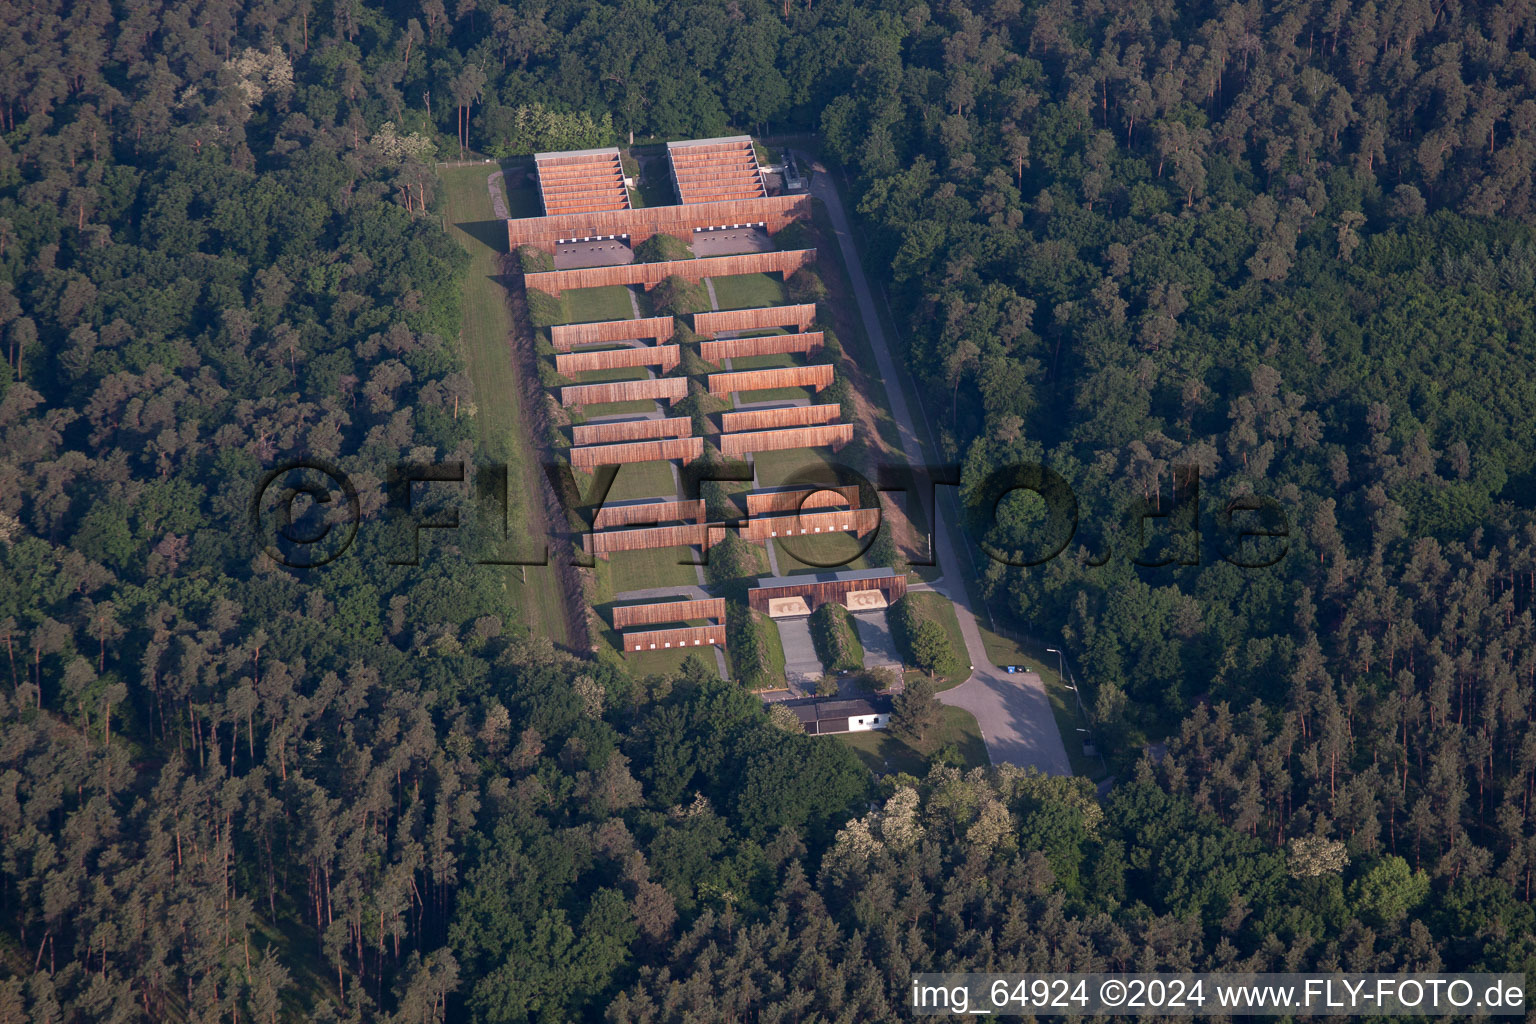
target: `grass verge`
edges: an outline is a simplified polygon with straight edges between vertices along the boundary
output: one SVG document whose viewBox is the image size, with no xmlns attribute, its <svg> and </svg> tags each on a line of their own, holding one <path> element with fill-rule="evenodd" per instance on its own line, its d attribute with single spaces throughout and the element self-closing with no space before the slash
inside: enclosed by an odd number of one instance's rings
<svg viewBox="0 0 1536 1024">
<path fill-rule="evenodd" d="M 959 667 L 955 673 L 940 677 L 935 682 L 935 691 L 943 691 L 964 682 L 971 672 L 966 647 L 957 616 L 952 603 L 942 595 L 934 592 L 909 592 L 906 597 L 921 614 L 942 626 L 947 635 Z M 919 674 L 916 670 L 909 670 L 909 678 Z"/>
<path fill-rule="evenodd" d="M 509 532 L 512 536 L 539 537 L 548 533 L 538 500 L 540 467 L 529 444 L 528 420 L 522 405 L 523 391 L 512 353 L 514 326 L 496 261 L 504 250 L 485 241 L 492 236 L 478 229 L 481 224 L 495 219 L 487 183 L 493 164 L 443 169 L 440 175 L 446 201 L 449 234 L 470 253 L 471 261 L 464 288 L 460 350 L 473 386 L 478 447 L 483 457 L 507 463 Z M 509 618 L 522 622 L 533 633 L 563 643 L 568 641 L 562 596 L 553 566 L 529 566 L 526 583 L 520 567 L 486 567 L 498 575 Z M 527 191 L 519 188 L 510 197 Z"/>
<path fill-rule="evenodd" d="M 772 306 L 785 304 L 785 291 L 782 281 L 775 275 L 759 274 L 732 275 L 712 278 L 716 300 L 722 310 Z"/>
<path fill-rule="evenodd" d="M 928 772 L 928 757 L 886 730 L 872 730 L 865 732 L 838 734 L 837 738 L 851 747 L 865 765 L 876 774 L 904 772 L 922 779 Z M 977 721 L 970 713 L 961 708 L 945 707 L 934 749 L 938 749 L 949 743 L 955 743 L 967 769 L 989 765 L 989 761 Z"/>
</svg>

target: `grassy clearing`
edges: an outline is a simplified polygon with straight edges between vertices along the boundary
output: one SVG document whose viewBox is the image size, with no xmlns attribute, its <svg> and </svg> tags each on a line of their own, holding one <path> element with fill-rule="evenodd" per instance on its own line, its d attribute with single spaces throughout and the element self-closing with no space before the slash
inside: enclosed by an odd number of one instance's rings
<svg viewBox="0 0 1536 1024">
<path fill-rule="evenodd" d="M 646 379 L 650 376 L 646 367 L 615 367 L 586 371 L 581 376 L 582 381 L 588 383 L 628 380 Z"/>
<path fill-rule="evenodd" d="M 820 200 L 813 200 L 813 225 L 816 235 L 818 275 L 828 288 L 829 300 L 820 307 L 820 315 L 832 323 L 845 352 L 861 371 L 860 390 L 873 406 L 876 414 L 876 429 L 881 439 L 893 454 L 901 451 L 899 429 L 889 410 L 890 406 L 886 383 L 878 376 L 878 368 L 866 329 L 858 315 L 847 269 L 824 206 Z"/>
<path fill-rule="evenodd" d="M 813 240 L 818 250 L 817 272 L 828 289 L 829 301 L 819 306 L 821 318 L 832 325 L 847 357 L 843 370 L 866 403 L 860 418 L 886 451 L 882 456 L 887 462 L 898 463 L 902 461 L 899 429 L 890 411 L 889 387 L 905 387 L 904 381 L 888 384 L 881 379 L 866 326 L 858 314 L 848 272 L 824 205 L 820 200 L 813 200 Z M 915 494 L 910 492 L 889 494 L 911 526 L 898 532 L 898 540 L 906 557 L 922 559 L 928 557 L 924 540 L 930 527 Z M 918 567 L 919 575 L 931 581 L 943 575 L 941 567 Z M 909 387 L 905 392 L 910 409 L 917 410 Z M 933 457 L 926 450 L 922 457 Z"/>
<path fill-rule="evenodd" d="M 767 616 L 752 611 L 751 614 L 764 639 L 768 658 L 769 674 L 775 686 L 782 686 L 786 678 L 786 661 L 781 638 L 776 622 Z"/>
<path fill-rule="evenodd" d="M 858 538 L 850 533 L 829 534 L 797 536 L 787 539 L 777 539 L 775 547 L 780 573 L 785 575 L 870 568 L 861 551 L 866 538 Z"/>
<path fill-rule="evenodd" d="M 811 388 L 801 387 L 786 387 L 738 392 L 743 403 L 796 401 L 801 399 L 814 400 L 815 393 Z"/>
<path fill-rule="evenodd" d="M 568 410 L 572 423 L 583 423 L 606 416 L 642 414 L 655 411 L 657 407 L 655 400 L 649 399 L 640 399 L 631 401 L 603 403 L 593 403 L 583 407 L 579 414 L 573 410 Z"/>
<path fill-rule="evenodd" d="M 671 463 L 666 461 L 629 462 L 620 468 L 612 489 L 606 498 L 609 502 L 641 498 L 676 498 L 678 489 L 672 473 Z"/>
<path fill-rule="evenodd" d="M 724 310 L 782 305 L 786 302 L 784 286 L 778 275 L 764 274 L 747 274 L 716 277 L 712 279 L 716 298 L 720 309 Z"/>
<path fill-rule="evenodd" d="M 904 772 L 920 778 L 927 774 L 928 758 L 887 730 L 873 730 L 864 732 L 838 734 L 837 739 L 851 747 L 867 767 L 876 774 Z M 959 708 L 945 706 L 935 750 L 951 742 L 956 745 L 964 762 L 965 769 L 986 766 L 989 762 L 978 724 L 973 715 Z"/>
<path fill-rule="evenodd" d="M 612 589 L 607 596 L 643 589 L 698 584 L 697 575 L 690 561 L 697 556 L 694 549 L 684 546 L 614 553 L 609 560 L 609 583 Z"/>
<path fill-rule="evenodd" d="M 945 690 L 964 682 L 971 672 L 964 638 L 952 603 L 942 595 L 934 592 L 909 592 L 907 598 L 921 614 L 937 622 L 944 628 L 960 668 L 954 673 L 936 680 L 935 690 Z M 911 678 L 921 674 L 917 670 L 910 670 L 907 675 Z"/>
<path fill-rule="evenodd" d="M 473 385 L 478 447 L 484 458 L 505 462 L 508 467 L 509 530 L 514 537 L 540 537 L 548 532 L 537 501 L 540 467 L 528 443 L 529 431 L 511 347 L 514 329 L 504 286 L 499 282 L 497 260 L 504 250 L 486 242 L 496 236 L 478 226 L 495 219 L 487 184 L 488 165 L 443 169 L 441 179 L 447 205 L 448 231 L 472 257 L 464 288 L 460 349 Z M 529 566 L 526 583 L 519 567 L 486 567 L 485 571 L 498 573 L 508 617 L 526 624 L 531 632 L 565 643 L 568 639 L 560 590 L 553 566 Z M 512 191 L 520 205 L 527 189 Z"/>
<path fill-rule="evenodd" d="M 756 468 L 758 485 L 765 488 L 784 485 L 792 475 L 798 475 L 798 482 L 835 483 L 836 479 L 830 466 L 836 455 L 821 449 L 790 449 L 756 453 L 754 457 Z"/>
<path fill-rule="evenodd" d="M 776 353 L 764 355 L 736 357 L 732 361 L 731 371 L 740 371 L 761 369 L 780 368 L 803 365 L 792 353 Z"/>
<path fill-rule="evenodd" d="M 581 323 L 599 321 L 634 319 L 634 308 L 631 303 L 631 290 L 623 284 L 590 288 L 576 288 L 563 290 L 559 299 L 563 316 L 562 323 Z"/>
<path fill-rule="evenodd" d="M 640 177 L 638 189 L 630 189 L 631 201 L 638 208 L 677 205 L 677 200 L 667 173 L 662 164 L 654 164 Z M 637 196 L 640 201 L 635 203 Z"/>
<path fill-rule="evenodd" d="M 702 659 L 713 675 L 717 670 L 712 648 L 701 645 L 696 647 L 630 653 L 624 655 L 625 664 L 632 676 L 640 680 L 649 674 L 673 675 L 679 672 L 687 658 L 694 655 Z"/>
<path fill-rule="evenodd" d="M 623 661 L 632 673 L 638 677 L 653 673 L 666 675 L 676 673 L 690 654 L 696 654 L 712 669 L 716 668 L 712 649 L 702 644 L 696 647 L 649 650 L 637 652 L 623 652 L 621 632 L 612 628 L 612 609 L 620 602 L 607 602 L 594 608 L 602 625 L 600 636 Z M 686 622 L 662 623 L 652 627 L 634 627 L 635 630 L 676 628 L 711 625 L 708 620 L 691 620 Z"/>
</svg>

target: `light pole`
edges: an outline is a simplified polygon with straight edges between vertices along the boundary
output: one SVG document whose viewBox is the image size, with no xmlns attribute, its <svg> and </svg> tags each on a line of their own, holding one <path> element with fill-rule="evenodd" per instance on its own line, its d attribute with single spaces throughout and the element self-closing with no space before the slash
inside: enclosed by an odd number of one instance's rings
<svg viewBox="0 0 1536 1024">
<path fill-rule="evenodd" d="M 1068 683 L 1069 671 L 1066 665 L 1063 651 L 1055 648 L 1046 648 L 1047 653 L 1057 653 L 1059 665 L 1059 677 L 1063 685 L 1073 692 L 1080 719 L 1085 725 L 1090 725 L 1079 691 L 1075 684 L 1075 677 Z M 1102 752 L 1098 752 L 1095 744 L 1095 750 L 1101 763 L 1101 768 L 1107 773 L 1107 763 Z M 1092 734 L 1089 728 L 1079 728 L 1078 732 L 1083 733 L 1091 742 Z"/>
</svg>

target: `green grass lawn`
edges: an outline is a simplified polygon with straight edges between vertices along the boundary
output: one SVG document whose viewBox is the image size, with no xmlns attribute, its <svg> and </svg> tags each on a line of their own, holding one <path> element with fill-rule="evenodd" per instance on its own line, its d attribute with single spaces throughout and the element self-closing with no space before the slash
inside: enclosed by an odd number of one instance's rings
<svg viewBox="0 0 1536 1024">
<path fill-rule="evenodd" d="M 921 613 L 939 623 L 946 631 L 959 666 L 956 672 L 937 680 L 936 690 L 944 690 L 964 682 L 971 672 L 967 651 L 953 604 L 942 595 L 934 592 L 909 592 L 905 599 L 911 601 Z M 913 670 L 909 670 L 909 677 L 921 674 Z"/>
<path fill-rule="evenodd" d="M 611 490 L 607 497 L 607 501 L 621 501 L 639 498 L 676 498 L 678 490 L 669 461 L 629 462 L 620 468 Z"/>
<path fill-rule="evenodd" d="M 722 310 L 782 305 L 786 302 L 784 286 L 778 275 L 766 274 L 746 274 L 717 277 L 712 279 L 716 300 Z"/>
<path fill-rule="evenodd" d="M 638 678 L 652 673 L 667 675 L 678 671 L 689 654 L 696 653 L 712 671 L 717 668 L 711 648 L 701 645 L 697 647 L 663 649 L 623 653 L 621 632 L 612 628 L 612 609 L 619 604 L 651 603 L 647 602 L 607 602 L 594 608 L 602 625 L 600 636 L 622 659 L 632 673 Z M 685 622 L 661 623 L 651 627 L 633 627 L 632 631 L 709 625 L 709 620 L 691 620 Z"/>
<path fill-rule="evenodd" d="M 677 199 L 666 171 L 661 168 L 661 164 L 653 162 L 650 166 L 653 170 L 641 176 L 638 190 L 630 190 L 631 202 L 634 203 L 637 195 L 641 202 L 635 204 L 637 208 L 646 207 L 677 205 Z"/>
<path fill-rule="evenodd" d="M 739 392 L 742 402 L 747 403 L 775 401 L 774 402 L 797 400 L 801 399 L 814 400 L 816 394 L 811 388 L 803 387 L 785 387 L 779 388 L 745 391 Z"/>
<path fill-rule="evenodd" d="M 905 772 L 922 779 L 927 773 L 928 761 L 926 756 L 886 730 L 873 730 L 862 732 L 837 734 L 836 738 L 850 746 L 869 769 L 878 774 Z M 951 742 L 955 743 L 965 763 L 965 769 L 986 766 L 989 761 L 976 718 L 961 708 L 945 707 L 938 735 L 933 745 L 934 751 Z"/>
<path fill-rule="evenodd" d="M 650 376 L 647 367 L 618 367 L 585 371 L 580 376 L 581 383 L 597 383 L 617 381 L 646 379 Z"/>
<path fill-rule="evenodd" d="M 697 647 L 627 653 L 622 656 L 630 674 L 638 680 L 650 674 L 675 675 L 690 655 L 695 655 L 702 660 L 713 676 L 718 670 L 712 648 L 701 645 Z"/>
<path fill-rule="evenodd" d="M 768 617 L 754 611 L 749 613 L 764 638 L 768 658 L 769 674 L 774 686 L 783 686 L 786 677 L 785 658 L 780 634 L 776 622 Z"/>
<path fill-rule="evenodd" d="M 572 410 L 567 410 L 573 423 L 584 423 L 590 420 L 606 416 L 639 414 L 656 411 L 656 401 L 648 398 L 630 401 L 603 403 L 594 403 L 584 406 L 581 413 L 577 414 Z"/>
<path fill-rule="evenodd" d="M 510 190 L 503 189 L 510 220 L 543 216 L 542 205 L 537 188 L 530 185 Z"/>
<path fill-rule="evenodd" d="M 859 538 L 850 533 L 816 534 L 777 539 L 775 545 L 779 570 L 782 575 L 863 569 L 870 567 L 864 558 L 861 550 L 867 538 Z"/>
<path fill-rule="evenodd" d="M 537 502 L 528 497 L 538 493 L 540 466 L 530 448 L 517 371 L 509 341 L 515 334 L 504 286 L 498 282 L 498 259 L 505 247 L 488 244 L 474 225 L 495 219 L 487 184 L 487 165 L 443 169 L 441 179 L 446 201 L 449 234 L 467 250 L 472 260 L 465 279 L 460 349 L 473 386 L 480 457 L 507 463 L 509 478 L 509 526 L 512 537 L 545 536 L 546 528 Z M 529 566 L 526 584 L 520 567 L 486 567 L 483 571 L 497 573 L 508 617 L 526 623 L 532 632 L 560 642 L 568 641 L 563 605 L 553 566 Z M 508 197 L 519 210 L 529 189 L 518 189 Z"/>
<path fill-rule="evenodd" d="M 736 357 L 731 360 L 731 371 L 740 371 L 779 368 L 804 365 L 793 353 L 776 353 L 764 355 Z M 791 390 L 802 391 L 806 389 L 797 388 Z"/>
<path fill-rule="evenodd" d="M 796 482 L 802 484 L 836 483 L 837 479 L 829 465 L 835 463 L 836 456 L 829 449 L 790 449 L 755 453 L 758 485 L 765 488 L 784 485 L 792 475 L 797 475 Z"/>
<path fill-rule="evenodd" d="M 595 418 L 612 415 L 654 412 L 658 406 L 652 398 L 624 402 L 595 403 L 584 406 L 579 414 L 573 410 L 568 410 L 573 423 L 582 423 Z M 577 382 L 584 384 L 601 383 L 617 381 L 647 379 L 650 375 L 646 367 L 619 367 L 611 369 L 594 370 L 581 373 Z M 553 367 L 553 359 L 551 355 L 549 364 Z"/>
<path fill-rule="evenodd" d="M 611 285 L 591 288 L 576 288 L 563 290 L 559 299 L 563 315 L 562 323 L 581 323 L 598 321 L 625 320 L 634 318 L 634 309 L 631 303 L 631 290 L 625 285 Z"/>
<path fill-rule="evenodd" d="M 600 585 L 599 596 L 611 599 L 612 595 L 640 589 L 697 584 L 697 576 L 694 567 L 687 563 L 696 556 L 694 549 L 682 546 L 668 548 L 613 553 L 607 563 L 608 589 L 605 594 Z"/>
</svg>

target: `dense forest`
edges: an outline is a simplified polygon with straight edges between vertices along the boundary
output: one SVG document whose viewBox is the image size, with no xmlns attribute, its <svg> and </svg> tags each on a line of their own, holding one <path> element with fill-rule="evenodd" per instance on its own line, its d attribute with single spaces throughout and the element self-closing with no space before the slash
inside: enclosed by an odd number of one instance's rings
<svg viewBox="0 0 1536 1024">
<path fill-rule="evenodd" d="M 928 969 L 1536 969 L 1532 595 L 1536 592 L 1533 171 L 1536 153 L 1536 14 L 1521 4 L 1291 2 L 1170 5 L 871 2 L 454 2 L 88 2 L 0 7 L 0 554 L 0 1020 L 783 1021 L 899 1019 L 908 973 Z M 986 582 L 996 607 L 1041 636 L 1064 636 L 1121 781 L 1102 801 L 1087 783 L 1002 770 L 872 778 L 847 748 L 780 728 L 747 693 L 693 661 L 677 677 L 634 679 L 505 621 L 467 538 L 406 566 L 386 522 L 388 466 L 476 457 L 456 336 L 464 256 L 444 232 L 433 160 L 728 132 L 813 132 L 847 177 L 946 450 L 973 484 L 1011 462 L 1044 461 L 1078 493 L 1081 525 L 1063 554 L 1039 566 L 995 564 Z M 264 471 L 298 457 L 335 462 L 357 482 L 364 526 L 347 556 L 308 574 L 276 566 L 251 535 L 247 506 Z M 1011 562 L 1051 545 L 1041 504 L 1017 493 L 976 530 Z M 1236 538 L 1251 497 L 1290 523 L 1285 541 Z"/>
</svg>

